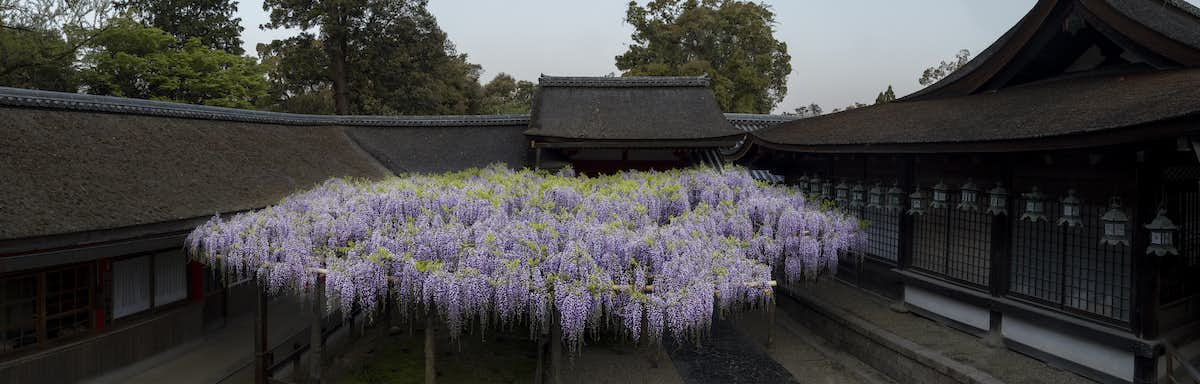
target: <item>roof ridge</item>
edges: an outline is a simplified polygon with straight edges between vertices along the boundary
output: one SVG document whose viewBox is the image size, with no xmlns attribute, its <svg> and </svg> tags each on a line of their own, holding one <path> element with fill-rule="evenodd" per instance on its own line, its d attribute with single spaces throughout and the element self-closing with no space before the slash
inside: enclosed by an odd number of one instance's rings
<svg viewBox="0 0 1200 384">
<path fill-rule="evenodd" d="M 460 126 L 527 125 L 531 115 L 407 115 L 385 116 L 363 115 L 313 115 L 240 109 L 118 97 L 4 87 L 0 87 L 0 106 L 37 108 L 139 115 L 193 119 L 306 126 L 325 125 L 370 126 L 434 126 L 453 125 Z"/>
<path fill-rule="evenodd" d="M 555 76 L 541 75 L 539 79 L 539 86 L 548 87 L 706 87 L 710 86 L 710 80 L 706 75 L 702 76 L 628 76 L 624 77 L 610 76 L 591 77 L 585 76 Z"/>
<path fill-rule="evenodd" d="M 773 122 L 777 121 L 781 122 L 795 120 L 801 117 L 796 115 L 776 114 L 766 114 L 744 113 L 724 113 L 724 116 L 729 120 L 752 121 L 760 121 Z"/>
</svg>

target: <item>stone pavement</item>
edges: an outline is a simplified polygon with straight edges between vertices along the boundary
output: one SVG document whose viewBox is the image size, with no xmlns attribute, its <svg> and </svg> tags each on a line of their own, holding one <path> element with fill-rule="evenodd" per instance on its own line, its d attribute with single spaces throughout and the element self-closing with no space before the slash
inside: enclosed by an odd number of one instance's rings
<svg viewBox="0 0 1200 384">
<path fill-rule="evenodd" d="M 1065 384 L 1088 383 L 1092 381 L 1008 349 L 989 347 L 975 337 L 910 313 L 899 313 L 890 309 L 891 300 L 830 279 L 818 283 L 808 284 L 781 300 L 780 311 L 822 335 L 836 348 L 851 354 L 900 382 L 943 383 L 994 383 Z"/>
<path fill-rule="evenodd" d="M 253 357 L 254 313 L 250 312 L 229 319 L 224 327 L 210 331 L 198 339 L 165 352 L 155 357 L 94 378 L 84 382 L 97 384 L 112 383 L 145 384 L 209 384 L 221 382 L 244 382 L 253 380 Z M 268 316 L 270 333 L 269 339 L 272 346 L 308 326 L 309 316 L 295 316 L 296 313 L 308 313 L 299 300 L 291 297 L 281 297 L 270 302 Z"/>
</svg>

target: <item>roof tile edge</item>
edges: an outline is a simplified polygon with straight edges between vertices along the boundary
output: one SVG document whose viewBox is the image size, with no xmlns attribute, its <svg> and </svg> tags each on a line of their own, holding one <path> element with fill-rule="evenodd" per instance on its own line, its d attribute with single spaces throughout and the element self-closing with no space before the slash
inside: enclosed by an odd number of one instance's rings
<svg viewBox="0 0 1200 384">
<path fill-rule="evenodd" d="M 542 75 L 539 79 L 539 86 L 546 87 L 710 87 L 710 79 L 706 76 L 650 76 L 610 77 L 554 76 Z"/>
<path fill-rule="evenodd" d="M 95 112 L 206 120 L 258 123 L 305 126 L 330 125 L 394 127 L 479 126 L 500 126 L 529 125 L 530 115 L 449 115 L 427 116 L 372 116 L 360 115 L 348 116 L 326 115 L 310 115 L 229 108 L 117 97 L 0 87 L 0 107 L 19 107 L 88 112 Z"/>
</svg>

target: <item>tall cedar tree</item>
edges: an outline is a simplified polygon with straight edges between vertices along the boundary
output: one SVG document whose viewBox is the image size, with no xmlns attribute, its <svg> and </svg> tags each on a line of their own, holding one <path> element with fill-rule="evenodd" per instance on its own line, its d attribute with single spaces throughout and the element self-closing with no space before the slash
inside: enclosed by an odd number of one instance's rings
<svg viewBox="0 0 1200 384">
<path fill-rule="evenodd" d="M 238 2 L 229 0 L 125 0 L 114 2 L 119 9 L 126 12 L 137 21 L 164 31 L 174 36 L 178 41 L 183 42 L 191 38 L 197 38 L 205 46 L 237 55 L 244 53 L 240 36 L 243 29 L 240 25 L 240 18 L 235 17 Z"/>
<path fill-rule="evenodd" d="M 616 66 L 627 76 L 660 75 L 680 75 L 693 76 L 706 74 L 712 79 L 714 95 L 725 112 L 769 113 L 787 94 L 786 78 L 792 69 L 786 43 L 777 40 L 774 35 L 774 13 L 768 6 L 747 1 L 725 0 L 653 0 L 642 6 L 630 1 L 625 20 L 634 27 L 633 43 L 626 52 L 616 58 Z"/>
<path fill-rule="evenodd" d="M 325 74 L 322 79 L 303 79 L 327 81 L 332 92 L 334 111 L 339 114 L 436 114 L 469 113 L 478 109 L 480 87 L 478 81 L 480 67 L 467 62 L 466 56 L 457 53 L 422 0 L 265 0 L 263 9 L 271 11 L 268 28 L 298 27 L 305 30 L 319 28 L 319 36 L 309 36 L 320 41 L 301 44 L 308 46 L 320 46 L 325 53 Z"/>
</svg>

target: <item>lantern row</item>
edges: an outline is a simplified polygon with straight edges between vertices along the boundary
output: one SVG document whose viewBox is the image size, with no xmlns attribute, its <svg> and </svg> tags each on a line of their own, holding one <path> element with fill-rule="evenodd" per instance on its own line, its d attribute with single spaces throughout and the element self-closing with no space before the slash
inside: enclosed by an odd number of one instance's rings
<svg viewBox="0 0 1200 384">
<path fill-rule="evenodd" d="M 881 183 L 877 182 L 868 191 L 861 182 L 851 186 L 844 179 L 835 186 L 831 180 L 804 175 L 796 181 L 801 191 L 824 200 L 833 200 L 837 205 L 853 209 L 868 208 L 898 211 L 903 209 L 903 200 L 907 197 L 909 204 L 908 215 L 924 215 L 927 207 L 931 209 L 944 209 L 950 206 L 950 188 L 942 181 L 932 187 L 932 196 L 927 196 L 918 186 L 914 192 L 907 194 L 895 182 L 885 192 Z M 1009 192 L 999 183 L 985 192 L 969 179 L 957 189 L 961 196 L 955 208 L 966 211 L 978 211 L 982 208 L 980 198 L 986 194 L 987 202 L 986 213 L 993 215 L 1007 215 Z M 1103 234 L 1100 240 L 1102 245 L 1129 246 L 1129 217 L 1125 212 L 1117 195 L 1110 199 L 1109 208 L 1102 216 Z M 1144 227 L 1150 231 L 1150 240 L 1146 253 L 1161 256 L 1168 254 L 1178 255 L 1178 251 L 1174 245 L 1174 238 L 1178 228 L 1168 217 L 1165 207 L 1160 207 L 1155 218 Z M 1030 192 L 1020 194 L 1024 201 L 1023 211 L 1019 219 L 1032 222 L 1049 221 L 1046 215 L 1046 201 L 1050 198 L 1034 186 Z M 1060 226 L 1073 227 L 1083 226 L 1081 202 L 1074 189 L 1069 189 L 1066 196 L 1061 199 L 1061 214 L 1056 224 Z"/>
</svg>

